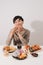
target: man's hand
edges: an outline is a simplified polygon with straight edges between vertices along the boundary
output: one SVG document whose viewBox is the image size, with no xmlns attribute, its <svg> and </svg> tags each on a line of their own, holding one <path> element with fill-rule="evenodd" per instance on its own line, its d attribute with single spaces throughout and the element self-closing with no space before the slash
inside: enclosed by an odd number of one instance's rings
<svg viewBox="0 0 43 65">
<path fill-rule="evenodd" d="M 21 40 L 22 36 L 18 31 L 17 35 L 18 35 Z"/>
</svg>

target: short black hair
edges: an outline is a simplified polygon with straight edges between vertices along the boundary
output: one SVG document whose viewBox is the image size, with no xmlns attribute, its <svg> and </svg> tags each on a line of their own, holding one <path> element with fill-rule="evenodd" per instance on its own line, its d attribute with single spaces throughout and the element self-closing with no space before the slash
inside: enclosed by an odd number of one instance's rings
<svg viewBox="0 0 43 65">
<path fill-rule="evenodd" d="M 22 21 L 23 21 L 25 20 L 21 17 L 23 16 L 18 16 L 20 15 L 16 16 L 13 18 L 13 22 L 14 24 L 17 19 L 18 19 Z"/>
</svg>

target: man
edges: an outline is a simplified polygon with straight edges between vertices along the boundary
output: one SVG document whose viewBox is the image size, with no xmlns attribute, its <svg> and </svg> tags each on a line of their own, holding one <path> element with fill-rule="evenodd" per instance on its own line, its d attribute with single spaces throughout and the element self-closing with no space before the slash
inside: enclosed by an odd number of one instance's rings
<svg viewBox="0 0 43 65">
<path fill-rule="evenodd" d="M 18 48 L 21 48 L 21 46 L 26 45 L 28 44 L 30 36 L 30 31 L 26 29 L 23 27 L 24 19 L 20 16 L 15 16 L 13 19 L 13 23 L 15 27 L 12 29 L 11 30 L 8 36 L 7 42 L 6 40 L 7 45 L 10 45 L 13 38 L 13 43 L 15 46 L 16 44 Z"/>
</svg>

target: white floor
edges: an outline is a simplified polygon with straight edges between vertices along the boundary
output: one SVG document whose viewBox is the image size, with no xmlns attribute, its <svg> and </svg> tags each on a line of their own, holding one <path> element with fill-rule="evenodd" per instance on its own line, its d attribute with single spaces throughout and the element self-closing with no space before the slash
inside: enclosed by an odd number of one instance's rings
<svg viewBox="0 0 43 65">
<path fill-rule="evenodd" d="M 23 60 L 17 60 L 11 57 L 13 56 L 10 55 L 6 57 L 3 55 L 3 46 L 0 46 L 0 65 L 43 65 L 43 48 L 42 46 L 42 50 L 37 52 L 39 55 L 39 56 L 35 58 L 36 57 L 33 57 L 29 54 L 27 59 Z"/>
</svg>

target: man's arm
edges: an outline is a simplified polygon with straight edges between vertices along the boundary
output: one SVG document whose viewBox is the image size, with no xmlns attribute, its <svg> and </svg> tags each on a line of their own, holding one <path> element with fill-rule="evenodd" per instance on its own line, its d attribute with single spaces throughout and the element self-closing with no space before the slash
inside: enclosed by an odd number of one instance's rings
<svg viewBox="0 0 43 65">
<path fill-rule="evenodd" d="M 12 39 L 14 36 L 14 34 L 17 29 L 17 27 L 16 27 L 12 29 L 11 30 L 6 41 L 6 44 L 9 45 L 11 44 Z"/>
<path fill-rule="evenodd" d="M 23 38 L 22 34 L 21 36 L 19 32 L 18 35 L 23 45 L 28 44 L 30 36 L 30 31 L 26 31 Z"/>
<path fill-rule="evenodd" d="M 6 41 L 6 44 L 9 46 L 11 43 L 13 37 L 14 31 L 14 29 L 11 29 L 11 30 Z"/>
</svg>

